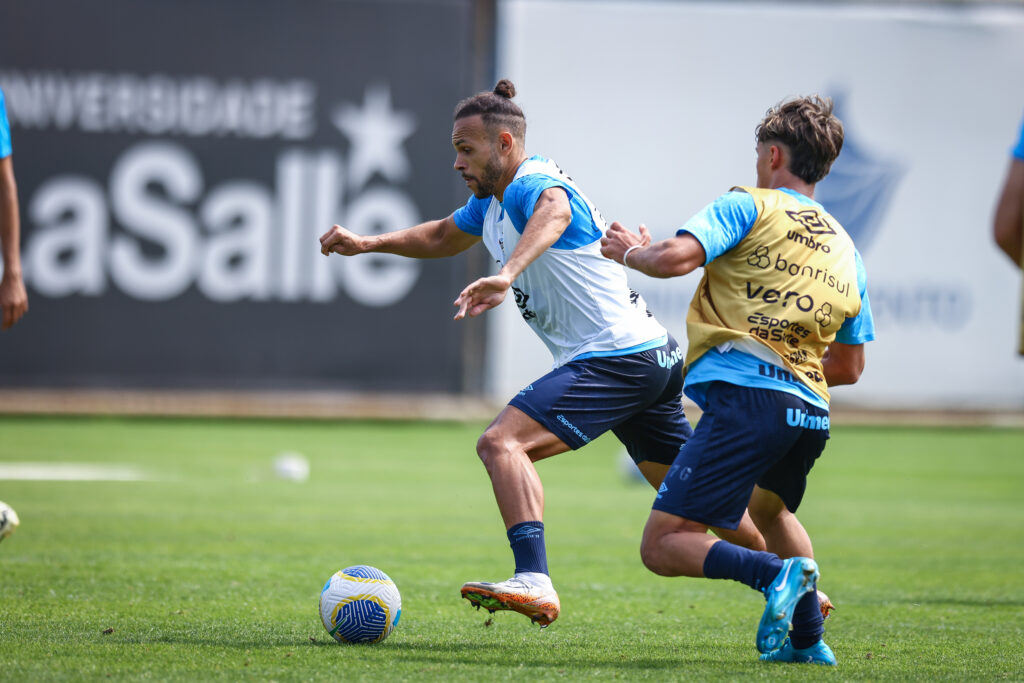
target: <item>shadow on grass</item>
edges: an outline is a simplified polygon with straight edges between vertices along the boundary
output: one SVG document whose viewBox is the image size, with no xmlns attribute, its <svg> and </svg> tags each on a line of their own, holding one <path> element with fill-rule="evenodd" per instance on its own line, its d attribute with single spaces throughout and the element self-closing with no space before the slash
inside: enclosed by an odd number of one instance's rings
<svg viewBox="0 0 1024 683">
<path fill-rule="evenodd" d="M 540 679 L 560 669 L 574 670 L 582 668 L 593 669 L 648 670 L 653 671 L 668 670 L 677 671 L 681 665 L 706 665 L 725 669 L 745 663 L 728 651 L 720 651 L 713 656 L 708 652 L 686 651 L 680 652 L 678 648 L 663 648 L 655 653 L 648 651 L 642 656 L 634 655 L 628 657 L 612 651 L 596 657 L 593 650 L 584 647 L 571 652 L 563 648 L 545 650 L 543 657 L 524 658 L 518 643 L 483 648 L 477 643 L 455 643 L 442 645 L 404 641 L 391 644 L 390 649 L 408 660 L 436 664 L 450 664 L 457 663 L 541 671 Z"/>
<path fill-rule="evenodd" d="M 668 646 L 645 651 L 643 656 L 627 656 L 610 650 L 599 656 L 587 646 L 563 645 L 557 648 L 544 648 L 543 658 L 524 654 L 520 643 L 481 646 L 479 642 L 418 642 L 399 639 L 392 639 L 383 643 L 341 644 L 328 637 L 310 637 L 269 642 L 265 639 L 244 640 L 174 634 L 125 636 L 108 642 L 113 645 L 140 644 L 163 644 L 221 648 L 233 651 L 290 651 L 307 646 L 311 648 L 336 648 L 353 653 L 371 653 L 425 663 L 442 664 L 467 664 L 549 671 L 557 668 L 598 667 L 627 670 L 660 670 L 677 669 L 681 664 L 692 665 L 730 666 L 744 663 L 743 656 L 726 648 L 712 653 L 703 649 L 689 649 Z"/>
</svg>

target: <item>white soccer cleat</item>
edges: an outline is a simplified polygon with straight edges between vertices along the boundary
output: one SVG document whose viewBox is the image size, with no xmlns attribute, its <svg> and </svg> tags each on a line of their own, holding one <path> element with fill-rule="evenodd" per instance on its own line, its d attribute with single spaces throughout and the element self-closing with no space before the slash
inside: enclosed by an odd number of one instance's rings
<svg viewBox="0 0 1024 683">
<path fill-rule="evenodd" d="M 520 573 L 505 581 L 499 583 L 479 582 L 468 582 L 461 587 L 461 595 L 478 608 L 482 606 L 490 612 L 501 610 L 511 610 L 527 616 L 542 627 L 548 626 L 558 617 L 560 610 L 560 602 L 548 576 L 543 574 L 531 573 Z"/>
</svg>

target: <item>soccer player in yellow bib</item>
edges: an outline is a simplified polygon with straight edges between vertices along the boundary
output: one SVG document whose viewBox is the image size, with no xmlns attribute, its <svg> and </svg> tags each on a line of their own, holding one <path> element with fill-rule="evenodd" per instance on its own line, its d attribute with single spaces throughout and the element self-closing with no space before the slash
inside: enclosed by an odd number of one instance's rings
<svg viewBox="0 0 1024 683">
<path fill-rule="evenodd" d="M 656 278 L 682 276 L 702 266 L 705 270 L 687 315 L 688 348 L 684 390 L 705 411 L 692 437 L 683 447 L 661 485 L 643 535 L 641 554 L 645 565 L 659 575 L 734 579 L 764 593 L 768 601 L 755 639 L 762 660 L 836 665 L 835 656 L 823 640 L 823 619 L 815 592 L 819 573 L 810 538 L 794 514 L 804 494 L 807 476 L 829 437 L 829 387 L 856 382 L 864 367 L 863 344 L 875 337 L 863 266 L 851 238 L 813 197 L 815 184 L 825 177 L 842 147 L 843 129 L 830 100 L 813 96 L 783 102 L 769 110 L 757 128 L 757 187 L 735 187 L 688 221 L 673 237 L 653 244 L 644 225 L 635 234 L 615 222 L 602 240 L 602 255 Z M 707 534 L 708 527 L 735 528 L 749 503 L 749 513 L 765 538 L 768 553 L 749 550 Z"/>
</svg>

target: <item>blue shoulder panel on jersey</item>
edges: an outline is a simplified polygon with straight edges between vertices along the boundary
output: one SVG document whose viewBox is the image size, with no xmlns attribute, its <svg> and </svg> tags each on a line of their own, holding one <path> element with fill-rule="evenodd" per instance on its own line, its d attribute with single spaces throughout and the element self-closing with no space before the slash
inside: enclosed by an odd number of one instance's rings
<svg viewBox="0 0 1024 683">
<path fill-rule="evenodd" d="M 685 225 L 676 232 L 677 236 L 687 233 L 692 234 L 702 245 L 706 254 L 706 265 L 739 243 L 749 232 L 757 217 L 757 209 L 752 196 L 746 192 L 736 190 L 723 194 L 687 221 Z"/>
<path fill-rule="evenodd" d="M 551 248 L 565 250 L 572 250 L 599 240 L 602 235 L 601 231 L 594 223 L 593 217 L 587 205 L 573 188 L 555 178 L 542 174 L 536 173 L 521 177 L 508 186 L 505 191 L 502 204 L 517 231 L 522 234 L 528 221 L 532 215 L 542 192 L 552 187 L 561 187 L 566 193 L 570 202 L 572 217 L 569 225 Z"/>
<path fill-rule="evenodd" d="M 1021 128 L 1020 137 L 1016 146 L 1013 152 L 1013 156 L 1020 160 L 1024 161 L 1024 121 L 1022 121 Z"/>
<path fill-rule="evenodd" d="M 453 214 L 453 219 L 459 229 L 466 233 L 478 236 L 482 235 L 483 224 L 485 215 L 491 201 L 492 197 L 480 199 L 475 196 L 471 196 L 466 205 L 456 210 Z"/>
<path fill-rule="evenodd" d="M 875 339 L 874 322 L 866 285 L 866 272 L 859 251 L 855 251 L 858 288 L 861 300 L 861 309 L 858 315 L 845 321 L 837 333 L 835 341 L 846 344 L 861 344 Z"/>
<path fill-rule="evenodd" d="M 5 158 L 11 155 L 12 149 L 9 122 L 6 114 L 5 101 L 3 91 L 0 89 L 0 158 Z"/>
</svg>

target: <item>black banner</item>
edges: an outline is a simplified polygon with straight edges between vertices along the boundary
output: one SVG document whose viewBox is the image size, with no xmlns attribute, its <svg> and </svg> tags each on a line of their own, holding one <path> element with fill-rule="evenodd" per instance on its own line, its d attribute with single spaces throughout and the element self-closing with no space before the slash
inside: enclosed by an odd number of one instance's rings
<svg viewBox="0 0 1024 683">
<path fill-rule="evenodd" d="M 456 101 L 473 92 L 473 2 L 459 1 L 226 0 L 159 1 L 5 0 L 0 16 L 0 86 L 6 94 L 22 214 L 22 256 L 32 309 L 16 327 L 0 335 L 0 386 L 101 386 L 322 389 L 453 392 L 465 389 L 465 332 L 472 327 L 453 322 L 451 302 L 470 277 L 465 257 L 425 261 L 373 255 L 350 258 L 320 256 L 317 238 L 336 221 L 360 233 L 392 230 L 449 214 L 468 195 L 451 168 L 451 115 Z"/>
</svg>

